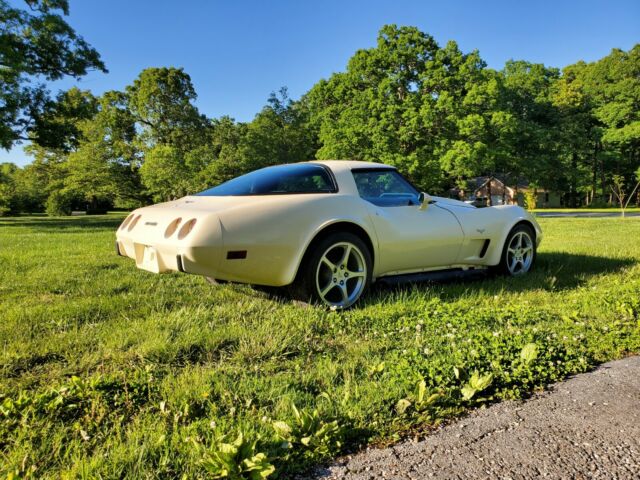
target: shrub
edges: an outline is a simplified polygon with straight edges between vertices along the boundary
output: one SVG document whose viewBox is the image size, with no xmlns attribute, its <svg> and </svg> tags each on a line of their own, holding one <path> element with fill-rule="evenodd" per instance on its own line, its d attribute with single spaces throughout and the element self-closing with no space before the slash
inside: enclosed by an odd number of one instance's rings
<svg viewBox="0 0 640 480">
<path fill-rule="evenodd" d="M 50 216 L 61 216 L 70 215 L 72 211 L 73 196 L 70 192 L 63 190 L 54 190 L 49 196 L 46 202 L 46 213 Z"/>
<path fill-rule="evenodd" d="M 524 195 L 524 200 L 525 208 L 530 211 L 535 209 L 536 207 L 537 200 L 535 191 L 530 190 L 526 190 L 523 195 Z"/>
<path fill-rule="evenodd" d="M 342 445 L 342 438 L 345 432 L 345 427 L 339 424 L 337 420 L 324 420 L 318 410 L 299 409 L 292 403 L 292 408 L 294 415 L 294 422 L 290 424 L 283 421 L 277 421 L 272 424 L 278 437 L 283 440 L 294 456 L 301 456 L 315 459 L 326 458 L 338 452 Z"/>
<path fill-rule="evenodd" d="M 11 193 L 7 185 L 0 184 L 0 216 L 7 215 L 11 210 Z"/>
<path fill-rule="evenodd" d="M 257 451 L 256 447 L 257 441 L 247 441 L 241 432 L 238 436 L 232 443 L 226 443 L 222 441 L 217 442 L 204 452 L 201 463 L 204 468 L 211 477 L 217 479 L 229 478 L 230 479 L 249 479 L 254 480 L 265 479 L 275 472 L 275 467 L 270 463 L 266 454 Z"/>
</svg>

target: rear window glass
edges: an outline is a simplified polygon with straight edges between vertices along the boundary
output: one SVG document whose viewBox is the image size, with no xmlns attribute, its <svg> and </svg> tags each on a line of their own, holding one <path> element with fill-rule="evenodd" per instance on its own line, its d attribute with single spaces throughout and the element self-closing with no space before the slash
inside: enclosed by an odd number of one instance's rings
<svg viewBox="0 0 640 480">
<path fill-rule="evenodd" d="M 196 194 L 202 196 L 238 196 L 261 195 L 290 194 L 317 193 L 331 193 L 337 191 L 332 178 L 324 166 L 316 164 L 293 164 L 287 165 L 274 166 L 261 169 L 236 178 Z"/>
</svg>

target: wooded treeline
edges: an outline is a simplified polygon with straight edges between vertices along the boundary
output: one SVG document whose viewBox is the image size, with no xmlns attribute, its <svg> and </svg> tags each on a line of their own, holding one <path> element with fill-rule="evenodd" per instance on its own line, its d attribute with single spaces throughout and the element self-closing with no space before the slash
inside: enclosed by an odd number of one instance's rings
<svg viewBox="0 0 640 480">
<path fill-rule="evenodd" d="M 578 62 L 561 70 L 524 61 L 509 61 L 501 71 L 488 68 L 477 51 L 465 53 L 452 41 L 443 46 L 418 28 L 387 25 L 380 30 L 376 47 L 355 52 L 345 70 L 320 81 L 298 100 L 289 99 L 285 88 L 274 94 L 250 123 L 236 122 L 231 117 L 208 118 L 195 107 L 196 94 L 189 75 L 179 68 L 148 68 L 122 91 L 111 91 L 99 96 L 75 87 L 52 98 L 33 89 L 32 78 L 55 79 L 62 75 L 82 76 L 88 68 L 105 69 L 96 53 L 77 36 L 78 45 L 61 45 L 76 54 L 72 57 L 61 55 L 61 65 L 77 69 L 55 67 L 53 73 L 28 71 L 9 79 L 10 70 L 0 70 L 5 85 L 0 90 L 0 143 L 7 149 L 23 138 L 32 141 L 26 149 L 34 161 L 23 168 L 4 163 L 0 168 L 0 213 L 47 211 L 52 214 L 70 213 L 72 209 L 102 210 L 113 206 L 126 208 L 196 192 L 240 174 L 268 165 L 312 159 L 359 159 L 393 164 L 427 192 L 442 193 L 479 175 L 499 175 L 511 184 L 522 183 L 562 193 L 567 205 L 590 204 L 596 207 L 608 203 L 614 181 L 632 185 L 640 175 L 640 44 L 627 51 L 614 49 L 609 55 L 593 63 Z M 66 1 L 32 2 L 32 17 L 63 16 Z M 1 63 L 6 66 L 12 32 L 5 22 L 0 40 Z M 26 96 L 21 107 L 9 101 L 23 91 Z M 9 7 L 1 0 L 0 7 L 6 11 Z M 61 12 L 42 11 L 57 7 Z"/>
</svg>

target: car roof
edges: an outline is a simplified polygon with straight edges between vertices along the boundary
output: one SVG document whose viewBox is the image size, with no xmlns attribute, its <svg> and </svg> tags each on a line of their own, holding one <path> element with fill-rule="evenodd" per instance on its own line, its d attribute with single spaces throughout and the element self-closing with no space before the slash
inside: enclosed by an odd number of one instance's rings
<svg viewBox="0 0 640 480">
<path fill-rule="evenodd" d="M 354 169 L 363 168 L 388 168 L 392 169 L 396 167 L 394 167 L 380 163 L 352 160 L 314 160 L 307 163 L 316 163 L 320 164 L 325 165 L 335 172 L 349 171 Z"/>
</svg>

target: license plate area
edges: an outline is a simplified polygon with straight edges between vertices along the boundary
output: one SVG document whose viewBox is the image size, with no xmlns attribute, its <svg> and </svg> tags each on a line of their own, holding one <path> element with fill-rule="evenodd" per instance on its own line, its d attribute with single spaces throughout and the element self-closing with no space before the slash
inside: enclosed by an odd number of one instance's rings
<svg viewBox="0 0 640 480">
<path fill-rule="evenodd" d="M 138 265 L 139 268 L 155 273 L 160 273 L 160 263 L 159 259 L 158 254 L 155 248 L 151 246 L 143 246 L 142 257 Z"/>
</svg>

